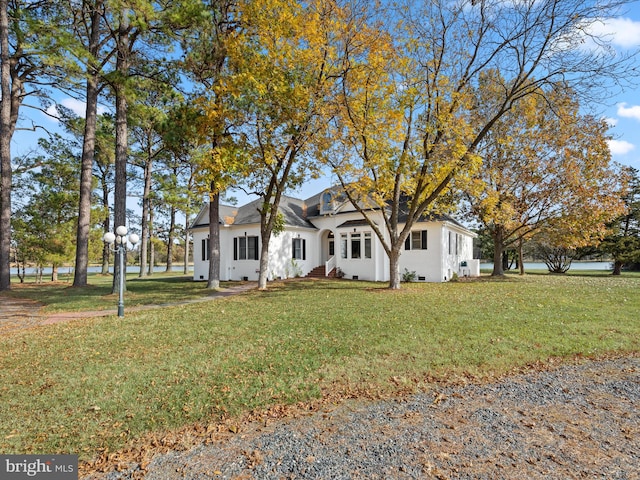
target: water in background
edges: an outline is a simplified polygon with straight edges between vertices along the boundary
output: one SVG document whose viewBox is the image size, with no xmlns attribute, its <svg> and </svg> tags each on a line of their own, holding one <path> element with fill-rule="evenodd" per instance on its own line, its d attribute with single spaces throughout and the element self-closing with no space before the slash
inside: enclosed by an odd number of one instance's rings
<svg viewBox="0 0 640 480">
<path fill-rule="evenodd" d="M 612 262 L 608 261 L 584 261 L 580 262 L 573 262 L 569 271 L 591 270 L 606 271 L 612 271 Z M 530 270 L 541 270 L 546 271 L 548 267 L 542 262 L 525 262 L 525 271 Z M 60 276 L 65 275 L 69 275 L 73 273 L 73 267 L 59 267 L 58 272 Z M 139 273 L 139 266 L 135 265 L 128 265 L 126 270 L 128 274 Z M 493 270 L 493 264 L 491 263 L 480 263 L 480 270 Z M 100 273 L 102 268 L 98 266 L 88 267 L 88 273 Z M 183 272 L 183 265 L 173 265 L 172 272 L 180 273 Z M 167 266 L 161 265 L 154 267 L 154 272 L 164 272 Z M 26 275 L 34 275 L 36 272 L 36 268 L 26 268 Z M 51 267 L 45 267 L 42 275 L 51 275 Z M 11 268 L 11 276 L 17 275 L 17 269 Z M 108 272 L 113 273 L 113 266 L 111 266 Z M 189 272 L 193 272 L 192 264 L 189 268 Z"/>
<path fill-rule="evenodd" d="M 613 269 L 611 261 L 579 261 L 571 263 L 570 271 L 590 270 L 607 271 L 612 271 Z M 524 262 L 525 272 L 528 270 L 540 270 L 547 271 L 548 269 L 546 265 L 542 262 Z M 493 263 L 480 263 L 480 270 L 493 270 Z M 510 271 L 519 270 L 515 268 Z"/>
<path fill-rule="evenodd" d="M 58 267 L 58 276 L 73 274 L 74 268 L 72 267 Z M 127 273 L 139 273 L 140 269 L 139 265 L 128 265 L 126 268 Z M 88 268 L 88 273 L 99 273 L 103 270 L 100 266 L 92 266 Z M 171 270 L 172 272 L 181 273 L 183 272 L 183 265 L 173 265 Z M 154 266 L 154 272 L 166 272 L 166 265 Z M 35 275 L 37 269 L 33 268 L 26 268 L 25 271 L 27 275 Z M 51 267 L 45 267 L 43 270 L 43 276 L 51 275 L 52 271 Z M 18 274 L 18 270 L 15 268 L 11 268 L 11 275 L 13 276 Z M 113 265 L 111 265 L 108 272 L 113 273 Z M 193 272 L 193 266 L 189 266 L 189 272 Z"/>
</svg>

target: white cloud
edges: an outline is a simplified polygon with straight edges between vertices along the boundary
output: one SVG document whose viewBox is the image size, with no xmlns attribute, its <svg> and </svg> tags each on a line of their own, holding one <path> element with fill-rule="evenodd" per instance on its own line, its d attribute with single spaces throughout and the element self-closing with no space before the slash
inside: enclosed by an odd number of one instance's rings
<svg viewBox="0 0 640 480">
<path fill-rule="evenodd" d="M 635 149 L 635 145 L 629 142 L 622 140 L 609 140 L 608 142 L 610 150 L 613 155 L 623 155 L 629 153 Z"/>
<path fill-rule="evenodd" d="M 85 116 L 86 110 L 86 103 L 69 97 L 61 100 L 59 104 L 69 109 L 76 115 L 82 118 L 86 117 Z M 48 114 L 54 117 L 58 117 L 58 111 L 55 104 L 46 109 Z M 98 115 L 105 113 L 107 110 L 104 106 L 98 105 Z"/>
<path fill-rule="evenodd" d="M 636 105 L 628 107 L 626 103 L 623 102 L 618 104 L 617 114 L 621 117 L 632 118 L 640 121 L 640 105 Z"/>
<path fill-rule="evenodd" d="M 610 117 L 606 117 L 602 119 L 611 127 L 615 127 L 618 123 L 618 119 L 616 118 Z"/>
<path fill-rule="evenodd" d="M 635 48 L 640 46 L 640 22 L 634 21 L 628 18 L 606 18 L 592 24 L 589 28 L 589 33 L 605 39 L 609 41 L 614 45 L 623 48 Z"/>
<path fill-rule="evenodd" d="M 86 107 L 86 103 L 75 99 L 70 98 L 66 98 L 61 101 L 61 105 L 69 109 L 77 115 L 81 117 L 85 117 Z"/>
<path fill-rule="evenodd" d="M 607 47 L 620 50 L 636 50 L 640 45 L 640 21 L 636 21 L 626 18 L 618 17 L 620 18 L 601 18 L 594 21 L 589 21 L 577 25 L 578 29 L 577 31 L 580 43 L 580 49 L 596 54 L 607 55 L 611 54 Z M 572 37 L 559 39 L 558 47 L 562 48 L 574 48 L 576 44 L 574 43 L 578 38 Z"/>
</svg>

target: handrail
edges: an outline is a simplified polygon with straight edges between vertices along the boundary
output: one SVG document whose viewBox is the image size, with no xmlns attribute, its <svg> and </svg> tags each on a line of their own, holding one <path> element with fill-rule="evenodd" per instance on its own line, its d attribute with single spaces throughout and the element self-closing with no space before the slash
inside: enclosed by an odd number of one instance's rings
<svg viewBox="0 0 640 480">
<path fill-rule="evenodd" d="M 325 262 L 325 276 L 328 276 L 331 271 L 336 267 L 336 259 L 335 255 L 328 259 L 330 260 Z"/>
</svg>

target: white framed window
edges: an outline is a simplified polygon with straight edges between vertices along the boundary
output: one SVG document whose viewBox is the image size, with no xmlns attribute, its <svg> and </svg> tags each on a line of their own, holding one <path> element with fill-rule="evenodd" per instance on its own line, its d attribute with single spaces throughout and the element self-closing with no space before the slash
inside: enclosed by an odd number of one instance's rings
<svg viewBox="0 0 640 480">
<path fill-rule="evenodd" d="M 351 258 L 353 259 L 357 259 L 361 258 L 361 234 L 359 233 L 355 233 L 351 234 Z"/>
<path fill-rule="evenodd" d="M 364 258 L 368 259 L 372 258 L 372 237 L 371 232 L 365 232 L 364 235 Z"/>
<path fill-rule="evenodd" d="M 233 247 L 234 249 L 234 260 L 259 260 L 258 240 L 258 236 L 243 236 L 241 237 L 234 237 Z"/>
<path fill-rule="evenodd" d="M 427 230 L 420 230 L 418 231 L 412 231 L 405 241 L 405 250 L 427 250 Z"/>
<path fill-rule="evenodd" d="M 306 239 L 294 238 L 292 242 L 292 259 L 306 260 Z"/>
<path fill-rule="evenodd" d="M 460 234 L 455 234 L 451 232 L 448 232 L 448 251 L 449 255 L 460 255 L 462 251 L 463 236 Z"/>
<path fill-rule="evenodd" d="M 207 239 L 202 239 L 201 247 L 202 249 L 201 255 L 202 261 L 207 261 L 210 259 L 209 258 L 210 241 L 208 237 Z"/>
<path fill-rule="evenodd" d="M 340 244 L 341 248 L 341 258 L 345 259 L 347 258 L 348 250 L 348 235 L 346 234 L 341 234 L 341 240 Z"/>
<path fill-rule="evenodd" d="M 326 191 L 321 195 L 320 212 L 322 214 L 328 214 L 333 213 L 334 208 L 333 207 L 333 197 L 331 192 Z"/>
</svg>

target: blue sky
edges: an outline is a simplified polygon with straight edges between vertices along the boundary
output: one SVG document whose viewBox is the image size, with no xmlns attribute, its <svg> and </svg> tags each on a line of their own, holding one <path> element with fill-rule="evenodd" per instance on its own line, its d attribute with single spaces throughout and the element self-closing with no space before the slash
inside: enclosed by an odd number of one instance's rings
<svg viewBox="0 0 640 480">
<path fill-rule="evenodd" d="M 636 84 L 635 88 L 627 88 L 611 100 L 612 105 L 604 112 L 611 126 L 610 132 L 614 137 L 610 144 L 610 148 L 614 161 L 640 169 L 640 86 Z M 608 26 L 603 26 L 604 31 L 609 33 L 615 46 L 620 49 L 640 50 L 640 1 L 635 1 L 630 4 L 624 17 L 608 21 Z M 633 79 L 633 83 L 640 84 L 640 72 L 637 78 Z"/>
<path fill-rule="evenodd" d="M 640 169 L 640 85 L 623 89 L 614 97 L 607 100 L 607 107 L 600 109 L 611 126 L 610 132 L 613 137 L 610 143 L 610 148 L 614 161 Z M 640 0 L 628 4 L 622 16 L 614 19 L 606 19 L 598 28 L 609 37 L 616 48 L 622 50 L 640 50 Z M 41 129 L 35 132 L 17 131 L 12 143 L 12 157 L 30 154 L 34 149 L 38 138 L 45 134 Z M 28 127 L 34 124 L 39 124 L 51 131 L 57 131 L 57 122 L 36 110 L 22 107 L 20 127 Z M 305 198 L 318 192 L 335 182 L 335 178 L 328 177 L 308 182 L 304 187 L 289 194 Z M 84 108 L 82 102 L 69 98 L 59 98 L 60 103 L 82 115 Z M 248 199 L 239 191 L 235 195 L 242 204 Z M 632 79 L 633 83 L 640 84 L 640 74 L 638 78 Z"/>
<path fill-rule="evenodd" d="M 636 83 L 635 87 L 627 87 L 611 98 L 605 100 L 607 106 L 598 108 L 611 126 L 610 133 L 613 137 L 609 144 L 613 160 L 621 164 L 631 166 L 640 170 L 640 71 L 637 78 L 631 79 L 630 83 Z M 629 51 L 640 50 L 640 0 L 627 4 L 626 9 L 620 17 L 612 19 L 606 19 L 596 27 L 599 31 L 593 33 L 601 33 L 611 40 L 614 47 L 621 51 Z M 310 182 L 298 192 L 301 198 L 305 198 L 318 192 L 335 182 L 327 178 Z"/>
</svg>

